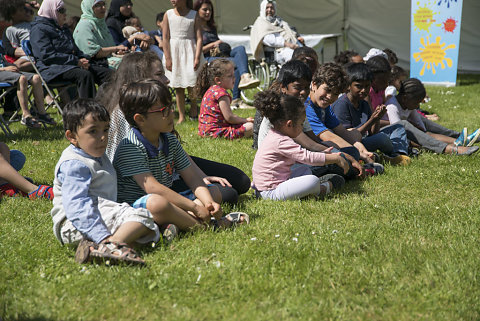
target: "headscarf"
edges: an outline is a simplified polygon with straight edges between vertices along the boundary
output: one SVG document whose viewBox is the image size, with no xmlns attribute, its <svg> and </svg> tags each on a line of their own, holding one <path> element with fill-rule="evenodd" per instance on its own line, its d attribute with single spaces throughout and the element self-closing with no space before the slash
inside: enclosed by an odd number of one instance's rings
<svg viewBox="0 0 480 321">
<path fill-rule="evenodd" d="M 121 6 L 132 3 L 132 0 L 112 0 L 107 15 L 106 19 L 106 23 L 108 27 L 114 29 L 118 34 L 122 35 L 122 29 L 125 25 L 125 21 L 129 18 L 134 17 L 133 11 L 131 17 L 126 17 L 121 14 L 120 9 Z"/>
<path fill-rule="evenodd" d="M 102 47 L 110 47 L 115 45 L 113 38 L 109 31 L 105 22 L 105 18 L 100 19 L 95 16 L 93 9 L 94 4 L 95 4 L 101 0 L 82 0 L 81 6 L 82 12 L 81 18 L 75 29 L 73 36 L 78 47 L 87 55 L 92 56 L 96 54 Z"/>
<path fill-rule="evenodd" d="M 57 10 L 62 7 L 64 7 L 64 3 L 63 0 L 44 0 L 41 5 L 38 12 L 38 16 L 39 16 L 51 19 L 58 21 Z"/>
<path fill-rule="evenodd" d="M 271 3 L 274 8 L 276 14 L 277 10 L 277 6 L 276 1 L 272 0 L 263 0 L 260 5 L 260 16 L 268 22 L 271 23 L 276 26 L 281 26 L 283 22 L 281 18 L 275 15 L 276 16 L 266 16 L 266 10 L 267 4 Z"/>
</svg>

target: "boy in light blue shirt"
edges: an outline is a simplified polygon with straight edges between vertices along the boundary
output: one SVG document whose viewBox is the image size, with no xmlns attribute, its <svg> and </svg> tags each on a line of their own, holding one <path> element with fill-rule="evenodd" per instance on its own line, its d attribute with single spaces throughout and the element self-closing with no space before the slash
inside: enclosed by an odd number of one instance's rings
<svg viewBox="0 0 480 321">
<path fill-rule="evenodd" d="M 79 243 L 76 255 L 76 262 L 83 263 L 91 260 L 98 261 L 105 259 L 113 263 L 122 261 L 127 263 L 144 264 L 144 261 L 126 244 L 156 242 L 159 238 L 159 230 L 151 213 L 145 209 L 135 209 L 125 203 L 117 203 L 117 178 L 114 168 L 105 153 L 108 140 L 109 114 L 103 106 L 91 99 L 79 99 L 70 103 L 64 108 L 63 117 L 66 138 L 70 141 L 71 145 L 65 149 L 55 168 L 54 189 L 55 196 L 51 213 L 54 224 L 54 233 L 61 243 Z"/>
</svg>

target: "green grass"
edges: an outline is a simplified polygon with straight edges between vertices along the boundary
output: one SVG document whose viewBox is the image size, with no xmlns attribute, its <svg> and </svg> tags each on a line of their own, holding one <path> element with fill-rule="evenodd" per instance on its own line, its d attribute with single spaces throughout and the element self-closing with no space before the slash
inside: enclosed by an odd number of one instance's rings
<svg viewBox="0 0 480 321">
<path fill-rule="evenodd" d="M 480 211 L 479 190 L 480 153 L 469 158 L 424 153 L 407 168 L 387 166 L 385 175 L 361 181 L 349 182 L 344 190 L 323 201 L 311 200 L 279 202 L 255 200 L 251 194 L 243 196 L 237 208 L 251 214 L 252 224 L 225 232 L 200 231 L 188 234 L 177 240 L 169 247 L 141 248 L 140 252 L 149 265 L 145 268 L 78 265 L 73 261 L 74 249 L 60 246 L 53 234 L 49 201 L 5 197 L 0 204 L 0 316 L 5 320 L 207 320 L 326 320 L 330 319 L 391 320 L 480 320 Z M 27 163 L 22 173 L 40 183 L 52 183 L 54 164 L 67 144 L 59 126 L 41 131 L 29 131 L 16 123 L 12 129 L 18 134 L 11 140 L 1 137 L 10 147 L 22 150 L 27 155 Z M 456 88 L 429 87 L 428 92 L 432 100 L 425 108 L 440 115 L 440 123 L 457 130 L 465 126 L 472 130 L 480 126 L 478 107 L 479 77 L 464 76 Z M 251 140 L 234 141 L 202 139 L 196 135 L 196 123 L 188 122 L 177 127 L 189 154 L 236 165 L 250 175 L 254 152 L 250 147 Z M 253 115 L 252 110 L 236 110 L 244 116 Z"/>
</svg>

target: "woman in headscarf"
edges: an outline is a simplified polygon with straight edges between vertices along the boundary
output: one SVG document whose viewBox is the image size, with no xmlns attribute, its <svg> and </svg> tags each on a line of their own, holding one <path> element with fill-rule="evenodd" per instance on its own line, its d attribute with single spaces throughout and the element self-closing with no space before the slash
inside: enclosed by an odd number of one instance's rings
<svg viewBox="0 0 480 321">
<path fill-rule="evenodd" d="M 282 64 L 291 59 L 293 52 L 298 46 L 302 46 L 304 41 L 295 30 L 292 29 L 287 22 L 283 21 L 280 17 L 276 16 L 276 1 L 272 0 L 263 0 L 260 5 L 260 15 L 256 20 L 251 30 L 250 36 L 251 36 L 250 42 L 252 51 L 254 52 L 255 59 L 260 60 L 264 55 L 264 46 L 274 48 L 275 59 L 278 63 Z"/>
<path fill-rule="evenodd" d="M 123 45 L 116 45 L 109 31 L 105 22 L 106 5 L 104 0 L 83 0 L 81 4 L 82 13 L 81 18 L 75 29 L 73 36 L 76 44 L 81 51 L 93 60 L 98 60 L 108 64 L 110 68 L 117 69 L 122 56 L 128 48 Z"/>
<path fill-rule="evenodd" d="M 127 19 L 135 17 L 135 15 L 132 10 L 133 4 L 131 0 L 112 0 L 110 7 L 107 14 L 106 23 L 107 27 L 111 34 L 116 45 L 120 45 L 121 44 L 130 48 L 132 44 L 139 45 L 142 50 L 148 49 L 150 43 L 153 43 L 152 39 L 147 35 L 143 33 L 138 33 L 131 35 L 128 39 L 123 36 L 122 30 L 125 26 L 125 22 Z"/>
<path fill-rule="evenodd" d="M 39 10 L 31 29 L 30 37 L 33 54 L 36 60 L 36 64 L 42 76 L 47 83 L 53 80 L 58 81 L 76 82 L 79 98 L 91 98 L 95 97 L 96 91 L 95 83 L 101 84 L 109 78 L 112 72 L 108 67 L 89 60 L 85 54 L 76 46 L 69 28 L 64 26 L 66 21 L 66 9 L 62 0 L 44 0 Z"/>
</svg>

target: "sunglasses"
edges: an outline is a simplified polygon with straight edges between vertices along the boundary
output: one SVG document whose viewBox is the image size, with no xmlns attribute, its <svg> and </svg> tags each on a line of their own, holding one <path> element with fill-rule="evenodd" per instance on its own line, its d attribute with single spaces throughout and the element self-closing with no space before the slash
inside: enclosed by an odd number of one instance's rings
<svg viewBox="0 0 480 321">
<path fill-rule="evenodd" d="M 129 7 L 127 6 L 133 7 L 133 3 L 129 2 L 124 4 L 121 6 Z"/>
<path fill-rule="evenodd" d="M 62 8 L 58 8 L 56 11 L 61 14 L 66 14 L 67 10 L 65 7 L 60 7 Z"/>
<path fill-rule="evenodd" d="M 168 106 L 164 106 L 158 109 L 152 110 L 148 110 L 147 113 L 155 113 L 159 112 L 163 114 L 161 115 L 164 117 L 168 117 L 171 112 L 173 112 L 173 104 L 172 104 Z"/>
</svg>

